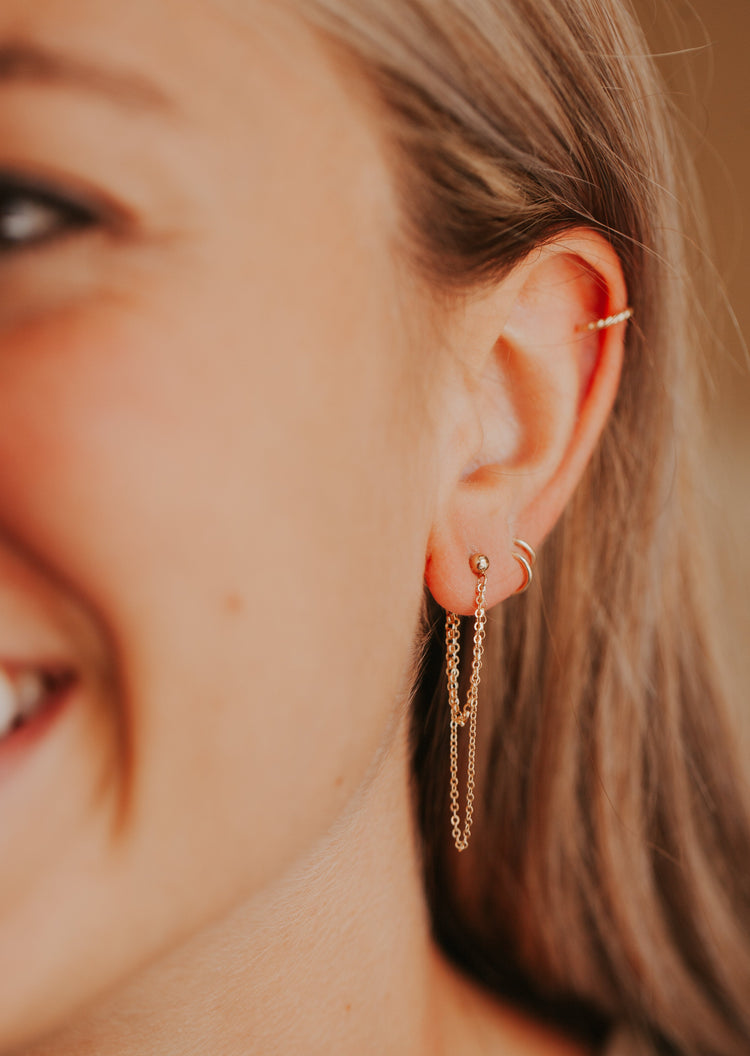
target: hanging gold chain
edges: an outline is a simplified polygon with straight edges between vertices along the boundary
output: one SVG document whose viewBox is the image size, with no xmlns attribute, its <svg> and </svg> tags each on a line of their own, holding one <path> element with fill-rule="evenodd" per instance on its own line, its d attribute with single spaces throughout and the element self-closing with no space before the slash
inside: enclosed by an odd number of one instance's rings
<svg viewBox="0 0 750 1056">
<path fill-rule="evenodd" d="M 468 845 L 472 825 L 475 781 L 477 711 L 478 693 L 486 624 L 485 603 L 486 574 L 479 574 L 477 580 L 472 667 L 466 705 L 461 709 L 459 698 L 459 674 L 460 620 L 456 614 L 449 612 L 446 616 L 446 646 L 448 690 L 450 710 L 450 793 L 452 832 L 457 850 L 462 852 Z M 464 828 L 461 832 L 458 778 L 458 726 L 462 727 L 469 721 L 467 786 Z"/>
</svg>

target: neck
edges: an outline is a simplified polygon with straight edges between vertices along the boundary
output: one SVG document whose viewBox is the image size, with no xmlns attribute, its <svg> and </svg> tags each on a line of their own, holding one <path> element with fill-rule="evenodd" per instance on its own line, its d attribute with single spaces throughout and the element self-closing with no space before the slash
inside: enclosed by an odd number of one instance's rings
<svg viewBox="0 0 750 1056">
<path fill-rule="evenodd" d="M 141 1056 L 148 1051 L 164 1055 L 208 1052 L 220 1056 L 250 1051 L 272 1056 L 387 1052 L 396 1056 L 440 1052 L 431 1028 L 436 974 L 436 956 L 430 940 L 411 818 L 405 729 L 401 730 L 390 752 L 335 826 L 304 861 L 275 885 L 141 973 L 59 1033 L 18 1056 Z"/>
</svg>

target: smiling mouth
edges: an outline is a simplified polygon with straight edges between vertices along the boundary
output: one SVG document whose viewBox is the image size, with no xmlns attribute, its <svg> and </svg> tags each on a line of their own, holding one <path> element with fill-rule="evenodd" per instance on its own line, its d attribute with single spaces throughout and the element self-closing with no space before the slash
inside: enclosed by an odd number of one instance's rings
<svg viewBox="0 0 750 1056">
<path fill-rule="evenodd" d="M 70 690 L 77 680 L 75 669 L 57 664 L 36 664 L 4 662 L 0 661 L 0 744 L 11 739 L 16 732 L 27 726 L 57 703 Z"/>
</svg>

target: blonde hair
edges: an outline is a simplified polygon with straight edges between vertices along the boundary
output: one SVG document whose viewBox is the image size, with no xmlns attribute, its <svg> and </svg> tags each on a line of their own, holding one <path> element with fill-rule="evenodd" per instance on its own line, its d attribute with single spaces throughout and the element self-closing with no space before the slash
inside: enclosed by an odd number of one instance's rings
<svg viewBox="0 0 750 1056">
<path fill-rule="evenodd" d="M 693 503 L 701 368 L 682 200 L 690 172 L 671 125 L 659 80 L 636 22 L 620 0 L 305 0 L 301 13 L 364 73 L 386 113 L 411 262 L 427 287 L 442 295 L 497 281 L 533 247 L 564 229 L 583 224 L 604 232 L 620 256 L 637 322 L 629 326 L 622 384 L 610 421 L 581 485 L 539 558 L 539 588 L 491 612 L 481 702 L 485 741 L 479 826 L 458 875 L 450 843 L 446 767 L 448 756 L 441 611 L 426 598 L 427 653 L 414 699 L 414 769 L 427 884 L 437 936 L 454 958 L 492 986 L 574 1027 L 627 1023 L 638 1040 L 638 1050 L 739 1056 L 750 1051 L 750 823 L 708 625 Z"/>
</svg>

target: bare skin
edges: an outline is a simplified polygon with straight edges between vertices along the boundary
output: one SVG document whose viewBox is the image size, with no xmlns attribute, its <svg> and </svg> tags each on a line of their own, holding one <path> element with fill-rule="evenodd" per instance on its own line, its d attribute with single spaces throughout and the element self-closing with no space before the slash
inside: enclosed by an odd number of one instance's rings
<svg viewBox="0 0 750 1056">
<path fill-rule="evenodd" d="M 125 6 L 78 0 L 0 0 L 0 175 L 25 236 L 5 218 L 0 310 L 0 661 L 53 656 L 76 671 L 76 690 L 55 725 L 15 769 L 0 766 L 0 1052 L 21 1056 L 285 1053 L 501 1053 L 533 1056 L 574 1051 L 477 989 L 448 967 L 430 939 L 409 801 L 405 711 L 423 584 L 446 609 L 472 612 L 474 583 L 466 559 L 481 543 L 493 562 L 487 602 L 498 605 L 517 586 L 518 570 L 505 543 L 516 531 L 538 545 L 560 513 L 594 445 L 616 390 L 622 342 L 616 332 L 581 338 L 578 323 L 626 300 L 618 263 L 606 242 L 582 230 L 534 255 L 496 288 L 463 302 L 445 322 L 446 349 L 431 348 L 425 310 L 396 255 L 400 217 L 387 156 L 362 86 L 345 82 L 307 28 L 269 3 L 247 0 L 241 17 L 207 0 L 137 0 Z"/>
</svg>

